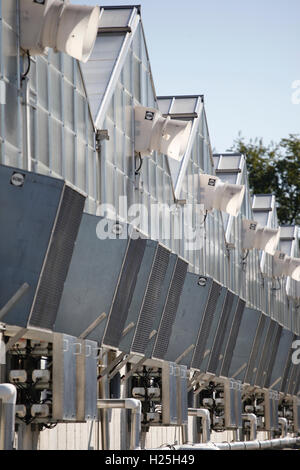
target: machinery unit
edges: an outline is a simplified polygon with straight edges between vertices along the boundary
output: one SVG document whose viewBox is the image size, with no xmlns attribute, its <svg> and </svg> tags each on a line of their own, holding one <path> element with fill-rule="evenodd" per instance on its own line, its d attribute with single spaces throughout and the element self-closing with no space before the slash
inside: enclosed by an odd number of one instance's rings
<svg viewBox="0 0 300 470">
<path fill-rule="evenodd" d="M 278 346 L 277 352 L 272 369 L 270 376 L 266 383 L 266 387 L 269 387 L 274 390 L 279 392 L 281 389 L 281 385 L 283 380 L 284 372 L 288 364 L 289 354 L 291 350 L 291 346 L 295 335 L 289 330 L 283 328 L 281 332 L 280 340 Z"/>
<path fill-rule="evenodd" d="M 255 385 L 263 389 L 270 381 L 270 377 L 274 363 L 275 358 L 281 334 L 282 328 L 278 323 L 271 319 L 269 326 L 266 336 L 265 342 L 262 349 L 261 357 L 259 363 L 255 380 Z"/>
<path fill-rule="evenodd" d="M 237 332 L 243 309 L 245 304 L 240 298 L 228 289 L 226 296 L 222 313 L 215 336 L 211 353 L 208 364 L 207 371 L 218 376 L 222 373 L 222 368 L 226 369 L 229 365 L 231 352 L 230 350 L 236 339 Z M 228 356 L 226 356 L 226 348 L 228 342 Z"/>
<path fill-rule="evenodd" d="M 28 284 L 28 288 L 21 298 L 12 307 L 1 320 L 8 324 L 23 327 L 32 326 L 51 330 L 55 321 L 64 284 L 68 271 L 80 223 L 85 202 L 85 197 L 68 186 L 61 180 L 1 165 L 0 170 L 0 218 L 1 232 L 0 263 L 1 267 L 0 278 L 0 289 L 1 309 L 6 305 L 23 284 Z"/>
<path fill-rule="evenodd" d="M 178 363 L 194 369 L 200 370 L 200 366 L 207 353 L 207 342 L 210 335 L 212 326 L 215 321 L 215 316 L 220 317 L 222 298 L 220 300 L 221 285 L 211 278 L 188 273 L 185 280 L 175 320 L 173 325 L 169 343 L 164 359 L 169 361 Z"/>
<path fill-rule="evenodd" d="M 244 381 L 245 376 L 248 362 L 249 362 L 251 351 L 255 336 L 261 316 L 261 312 L 257 310 L 246 307 L 243 312 L 242 318 L 236 341 L 232 356 L 232 358 L 228 372 L 228 376 L 237 380 Z"/>
</svg>

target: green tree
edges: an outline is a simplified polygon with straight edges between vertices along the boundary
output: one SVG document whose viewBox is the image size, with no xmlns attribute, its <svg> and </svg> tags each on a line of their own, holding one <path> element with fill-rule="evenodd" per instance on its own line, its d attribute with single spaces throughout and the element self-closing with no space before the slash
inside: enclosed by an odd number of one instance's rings
<svg viewBox="0 0 300 470">
<path fill-rule="evenodd" d="M 283 138 L 278 144 L 272 143 L 265 145 L 262 138 L 250 139 L 247 143 L 244 137 L 239 134 L 233 145 L 231 150 L 239 152 L 245 155 L 246 159 L 249 178 L 249 183 L 252 194 L 263 194 L 272 193 L 275 195 L 277 204 L 277 213 L 280 224 L 295 224 L 300 225 L 300 136 L 291 134 L 288 138 Z"/>
</svg>

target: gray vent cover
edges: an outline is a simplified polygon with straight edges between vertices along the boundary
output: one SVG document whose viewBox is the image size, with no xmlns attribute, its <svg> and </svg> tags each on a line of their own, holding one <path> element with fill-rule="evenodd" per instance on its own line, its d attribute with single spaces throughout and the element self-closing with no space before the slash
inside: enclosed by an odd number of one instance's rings
<svg viewBox="0 0 300 470">
<path fill-rule="evenodd" d="M 287 394 L 288 380 L 289 382 L 290 372 L 293 365 L 292 363 L 292 359 L 293 349 L 290 347 L 286 363 L 282 381 L 281 385 L 281 389 L 280 391 Z M 295 341 L 297 337 L 294 334 L 293 339 L 293 341 Z"/>
<path fill-rule="evenodd" d="M 232 292 L 228 291 L 226 297 L 222 313 L 215 338 L 212 353 L 209 362 L 207 370 L 212 373 L 216 373 L 219 362 L 220 355 L 226 331 L 227 328 L 234 299 L 235 296 Z"/>
<path fill-rule="evenodd" d="M 106 345 L 114 347 L 118 347 L 126 320 L 129 307 L 130 306 L 136 282 L 137 277 L 144 253 L 145 252 L 146 240 L 140 238 L 136 240 L 130 240 L 128 249 L 117 290 L 113 303 L 105 334 L 102 342 Z"/>
<path fill-rule="evenodd" d="M 233 323 L 228 341 L 224 358 L 221 370 L 221 375 L 227 377 L 229 374 L 229 370 L 233 355 L 233 353 L 236 343 L 238 334 L 240 327 L 245 306 L 245 301 L 238 299 L 237 307 Z"/>
<path fill-rule="evenodd" d="M 283 328 L 282 327 L 278 325 L 277 328 L 276 334 L 271 352 L 267 366 L 267 371 L 265 380 L 264 385 L 265 388 L 269 388 L 271 384 L 270 382 L 271 380 L 272 373 L 274 366 L 276 355 L 279 347 L 280 339 L 282 332 Z"/>
<path fill-rule="evenodd" d="M 168 349 L 169 341 L 177 310 L 183 286 L 187 271 L 188 264 L 182 259 L 178 258 L 173 278 L 170 287 L 167 299 L 162 316 L 161 322 L 154 347 L 153 352 L 153 357 L 160 359 L 163 359 Z"/>
<path fill-rule="evenodd" d="M 255 382 L 255 385 L 262 387 L 266 378 L 268 365 L 269 365 L 270 359 L 274 345 L 274 341 L 276 336 L 278 324 L 272 320 L 268 330 L 262 353 L 261 359 L 259 365 Z"/>
<path fill-rule="evenodd" d="M 158 304 L 161 293 L 161 288 L 166 272 L 169 260 L 170 252 L 162 246 L 158 245 L 157 250 L 145 296 L 140 314 L 131 349 L 134 352 L 143 354 L 149 340 L 149 337 L 152 330 L 154 317 Z"/>
<path fill-rule="evenodd" d="M 78 233 L 85 201 L 84 197 L 69 187 L 65 186 L 64 192 L 58 216 L 50 244 L 50 248 L 47 254 L 44 264 L 38 288 L 29 322 L 30 325 L 38 327 L 52 329 L 55 322 L 56 316 L 63 290 L 64 283 L 66 279 L 74 248 L 74 244 Z"/>
<path fill-rule="evenodd" d="M 255 338 L 253 347 L 251 353 L 249 362 L 245 378 L 245 382 L 253 386 L 255 377 L 257 370 L 257 364 L 259 360 L 259 354 L 262 348 L 264 341 L 265 336 L 270 322 L 270 319 L 263 314 L 262 313 L 260 320 L 257 330 Z"/>
<path fill-rule="evenodd" d="M 200 369 L 201 364 L 203 360 L 207 342 L 213 321 L 213 318 L 215 314 L 217 305 L 217 301 L 220 294 L 221 286 L 213 280 L 212 286 L 205 310 L 197 342 L 192 361 L 191 367 L 196 369 Z"/>
<path fill-rule="evenodd" d="M 0 218 L 1 234 L 0 257 L 0 291 L 1 307 L 5 305 L 8 301 L 25 282 L 29 285 L 29 289 L 3 319 L 4 323 L 26 328 L 28 324 L 38 327 L 52 329 L 56 318 L 64 284 L 68 271 L 81 219 L 85 201 L 85 197 L 65 185 L 63 180 L 0 165 Z"/>
</svg>

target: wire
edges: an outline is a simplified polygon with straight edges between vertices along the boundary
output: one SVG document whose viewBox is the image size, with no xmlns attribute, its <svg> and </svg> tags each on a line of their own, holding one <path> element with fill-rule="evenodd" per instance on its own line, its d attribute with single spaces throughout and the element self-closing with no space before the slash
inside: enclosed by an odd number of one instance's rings
<svg viewBox="0 0 300 470">
<path fill-rule="evenodd" d="M 135 168 L 135 175 L 139 175 L 140 173 L 140 171 L 142 167 L 143 161 L 140 153 L 137 154 L 139 159 L 140 163 L 138 168 Z"/>
<path fill-rule="evenodd" d="M 243 258 L 242 256 L 242 261 L 245 261 L 247 258 L 249 254 L 249 250 L 246 250 L 246 254 Z"/>
<path fill-rule="evenodd" d="M 31 58 L 29 50 L 27 50 L 27 53 L 26 53 L 28 61 L 28 64 L 26 72 L 21 76 L 21 81 L 22 81 L 26 78 L 30 71 L 31 65 Z"/>
</svg>

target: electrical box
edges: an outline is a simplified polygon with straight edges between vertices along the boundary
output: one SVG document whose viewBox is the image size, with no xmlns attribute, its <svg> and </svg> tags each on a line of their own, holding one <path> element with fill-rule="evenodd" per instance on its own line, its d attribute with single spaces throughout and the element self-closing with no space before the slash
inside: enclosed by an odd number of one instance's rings
<svg viewBox="0 0 300 470">
<path fill-rule="evenodd" d="M 178 409 L 178 425 L 188 425 L 188 394 L 187 387 L 188 375 L 188 371 L 186 366 L 179 366 L 179 372 L 177 378 L 177 395 L 178 401 L 177 405 Z"/>
<path fill-rule="evenodd" d="M 168 362 L 164 362 L 162 369 L 162 425 L 177 425 L 178 421 L 177 381 L 177 378 L 180 374 L 180 367 L 175 363 Z"/>
<path fill-rule="evenodd" d="M 279 394 L 276 392 L 272 390 L 268 390 L 263 392 L 264 398 L 264 408 L 265 426 L 265 430 L 270 431 L 278 430 L 279 426 L 278 419 L 278 412 Z"/>
<path fill-rule="evenodd" d="M 52 413 L 53 419 L 60 421 L 71 421 L 75 422 L 77 413 L 77 401 L 76 397 L 77 391 L 77 370 L 76 372 L 78 350 L 79 346 L 78 339 L 69 335 L 54 333 L 53 338 L 53 363 L 52 368 L 53 372 L 52 377 L 53 388 L 52 389 Z M 84 381 L 84 376 L 81 380 Z"/>
<path fill-rule="evenodd" d="M 300 400 L 298 396 L 297 397 L 293 397 L 293 422 L 294 432 L 299 435 L 300 433 Z"/>
<path fill-rule="evenodd" d="M 0 290 L 1 308 L 5 305 L 24 283 L 28 284 L 29 288 L 23 296 L 1 320 L 7 324 L 21 327 L 32 326 L 51 330 L 55 321 L 64 284 L 70 263 L 85 202 L 85 197 L 66 185 L 63 180 L 45 176 L 6 166 L 0 165 L 0 219 L 1 233 L 0 256 Z"/>
<path fill-rule="evenodd" d="M 225 425 L 226 429 L 242 429 L 242 386 L 241 382 L 236 381 L 229 379 L 224 382 L 224 403 Z"/>
<path fill-rule="evenodd" d="M 77 421 L 84 421 L 96 419 L 97 413 L 97 377 L 98 355 L 98 348 L 96 342 L 88 340 L 78 340 L 78 349 L 76 353 L 76 367 L 77 371 L 76 392 L 77 411 L 76 416 Z"/>
</svg>

